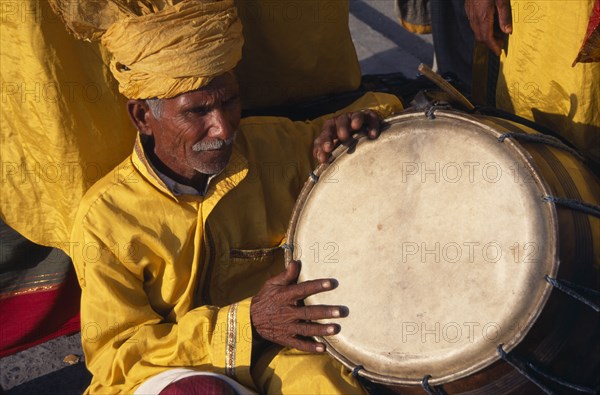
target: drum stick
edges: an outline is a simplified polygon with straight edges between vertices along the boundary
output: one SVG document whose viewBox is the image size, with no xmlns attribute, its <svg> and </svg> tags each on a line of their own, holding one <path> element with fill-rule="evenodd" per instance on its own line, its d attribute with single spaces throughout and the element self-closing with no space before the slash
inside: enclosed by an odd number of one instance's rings
<svg viewBox="0 0 600 395">
<path fill-rule="evenodd" d="M 463 95 L 455 88 L 449 83 L 425 64 L 421 63 L 418 67 L 418 71 L 434 83 L 441 89 L 444 91 L 457 101 L 467 109 L 470 110 L 474 110 L 475 106 Z"/>
</svg>

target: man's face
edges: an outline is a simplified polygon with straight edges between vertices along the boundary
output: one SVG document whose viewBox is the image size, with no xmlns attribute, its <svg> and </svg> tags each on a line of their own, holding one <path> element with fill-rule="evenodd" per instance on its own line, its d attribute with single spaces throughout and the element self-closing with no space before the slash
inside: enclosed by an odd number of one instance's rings
<svg viewBox="0 0 600 395">
<path fill-rule="evenodd" d="M 224 169 L 231 155 L 235 134 L 240 121 L 240 106 L 238 86 L 234 76 L 229 72 L 213 79 L 210 84 L 196 91 L 185 93 L 170 99 L 161 100 L 162 110 L 160 115 L 157 119 L 151 112 L 147 119 L 155 144 L 154 152 L 163 163 L 175 173 L 185 178 L 191 179 L 198 172 L 205 174 L 215 174 Z"/>
</svg>

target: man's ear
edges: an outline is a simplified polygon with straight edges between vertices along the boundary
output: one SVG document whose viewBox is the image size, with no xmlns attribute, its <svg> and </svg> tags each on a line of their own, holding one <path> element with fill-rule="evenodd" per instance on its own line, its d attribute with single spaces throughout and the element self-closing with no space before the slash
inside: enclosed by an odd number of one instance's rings
<svg viewBox="0 0 600 395">
<path fill-rule="evenodd" d="M 145 100 L 135 100 L 131 99 L 127 101 L 127 108 L 130 119 L 139 131 L 141 133 L 145 135 L 152 135 L 152 129 L 149 123 L 149 118 L 154 117 L 148 105 Z"/>
</svg>

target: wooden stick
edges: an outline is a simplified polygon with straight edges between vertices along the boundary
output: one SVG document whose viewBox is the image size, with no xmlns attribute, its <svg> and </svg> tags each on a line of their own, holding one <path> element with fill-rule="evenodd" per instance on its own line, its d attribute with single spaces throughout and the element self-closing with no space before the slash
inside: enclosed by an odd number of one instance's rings
<svg viewBox="0 0 600 395">
<path fill-rule="evenodd" d="M 434 83 L 441 89 L 447 93 L 453 98 L 460 103 L 469 110 L 474 110 L 475 106 L 463 95 L 454 87 L 425 64 L 421 63 L 418 67 L 418 71 Z"/>
</svg>

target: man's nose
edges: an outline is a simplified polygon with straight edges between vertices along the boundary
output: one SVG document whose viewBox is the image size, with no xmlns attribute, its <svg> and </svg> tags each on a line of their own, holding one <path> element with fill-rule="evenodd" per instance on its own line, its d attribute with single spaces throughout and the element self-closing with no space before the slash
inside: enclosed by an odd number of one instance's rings
<svg viewBox="0 0 600 395">
<path fill-rule="evenodd" d="M 227 112 L 220 108 L 215 108 L 211 113 L 211 123 L 208 135 L 209 137 L 227 140 L 233 137 L 235 133 L 235 129 L 233 123 L 229 118 Z"/>
</svg>

